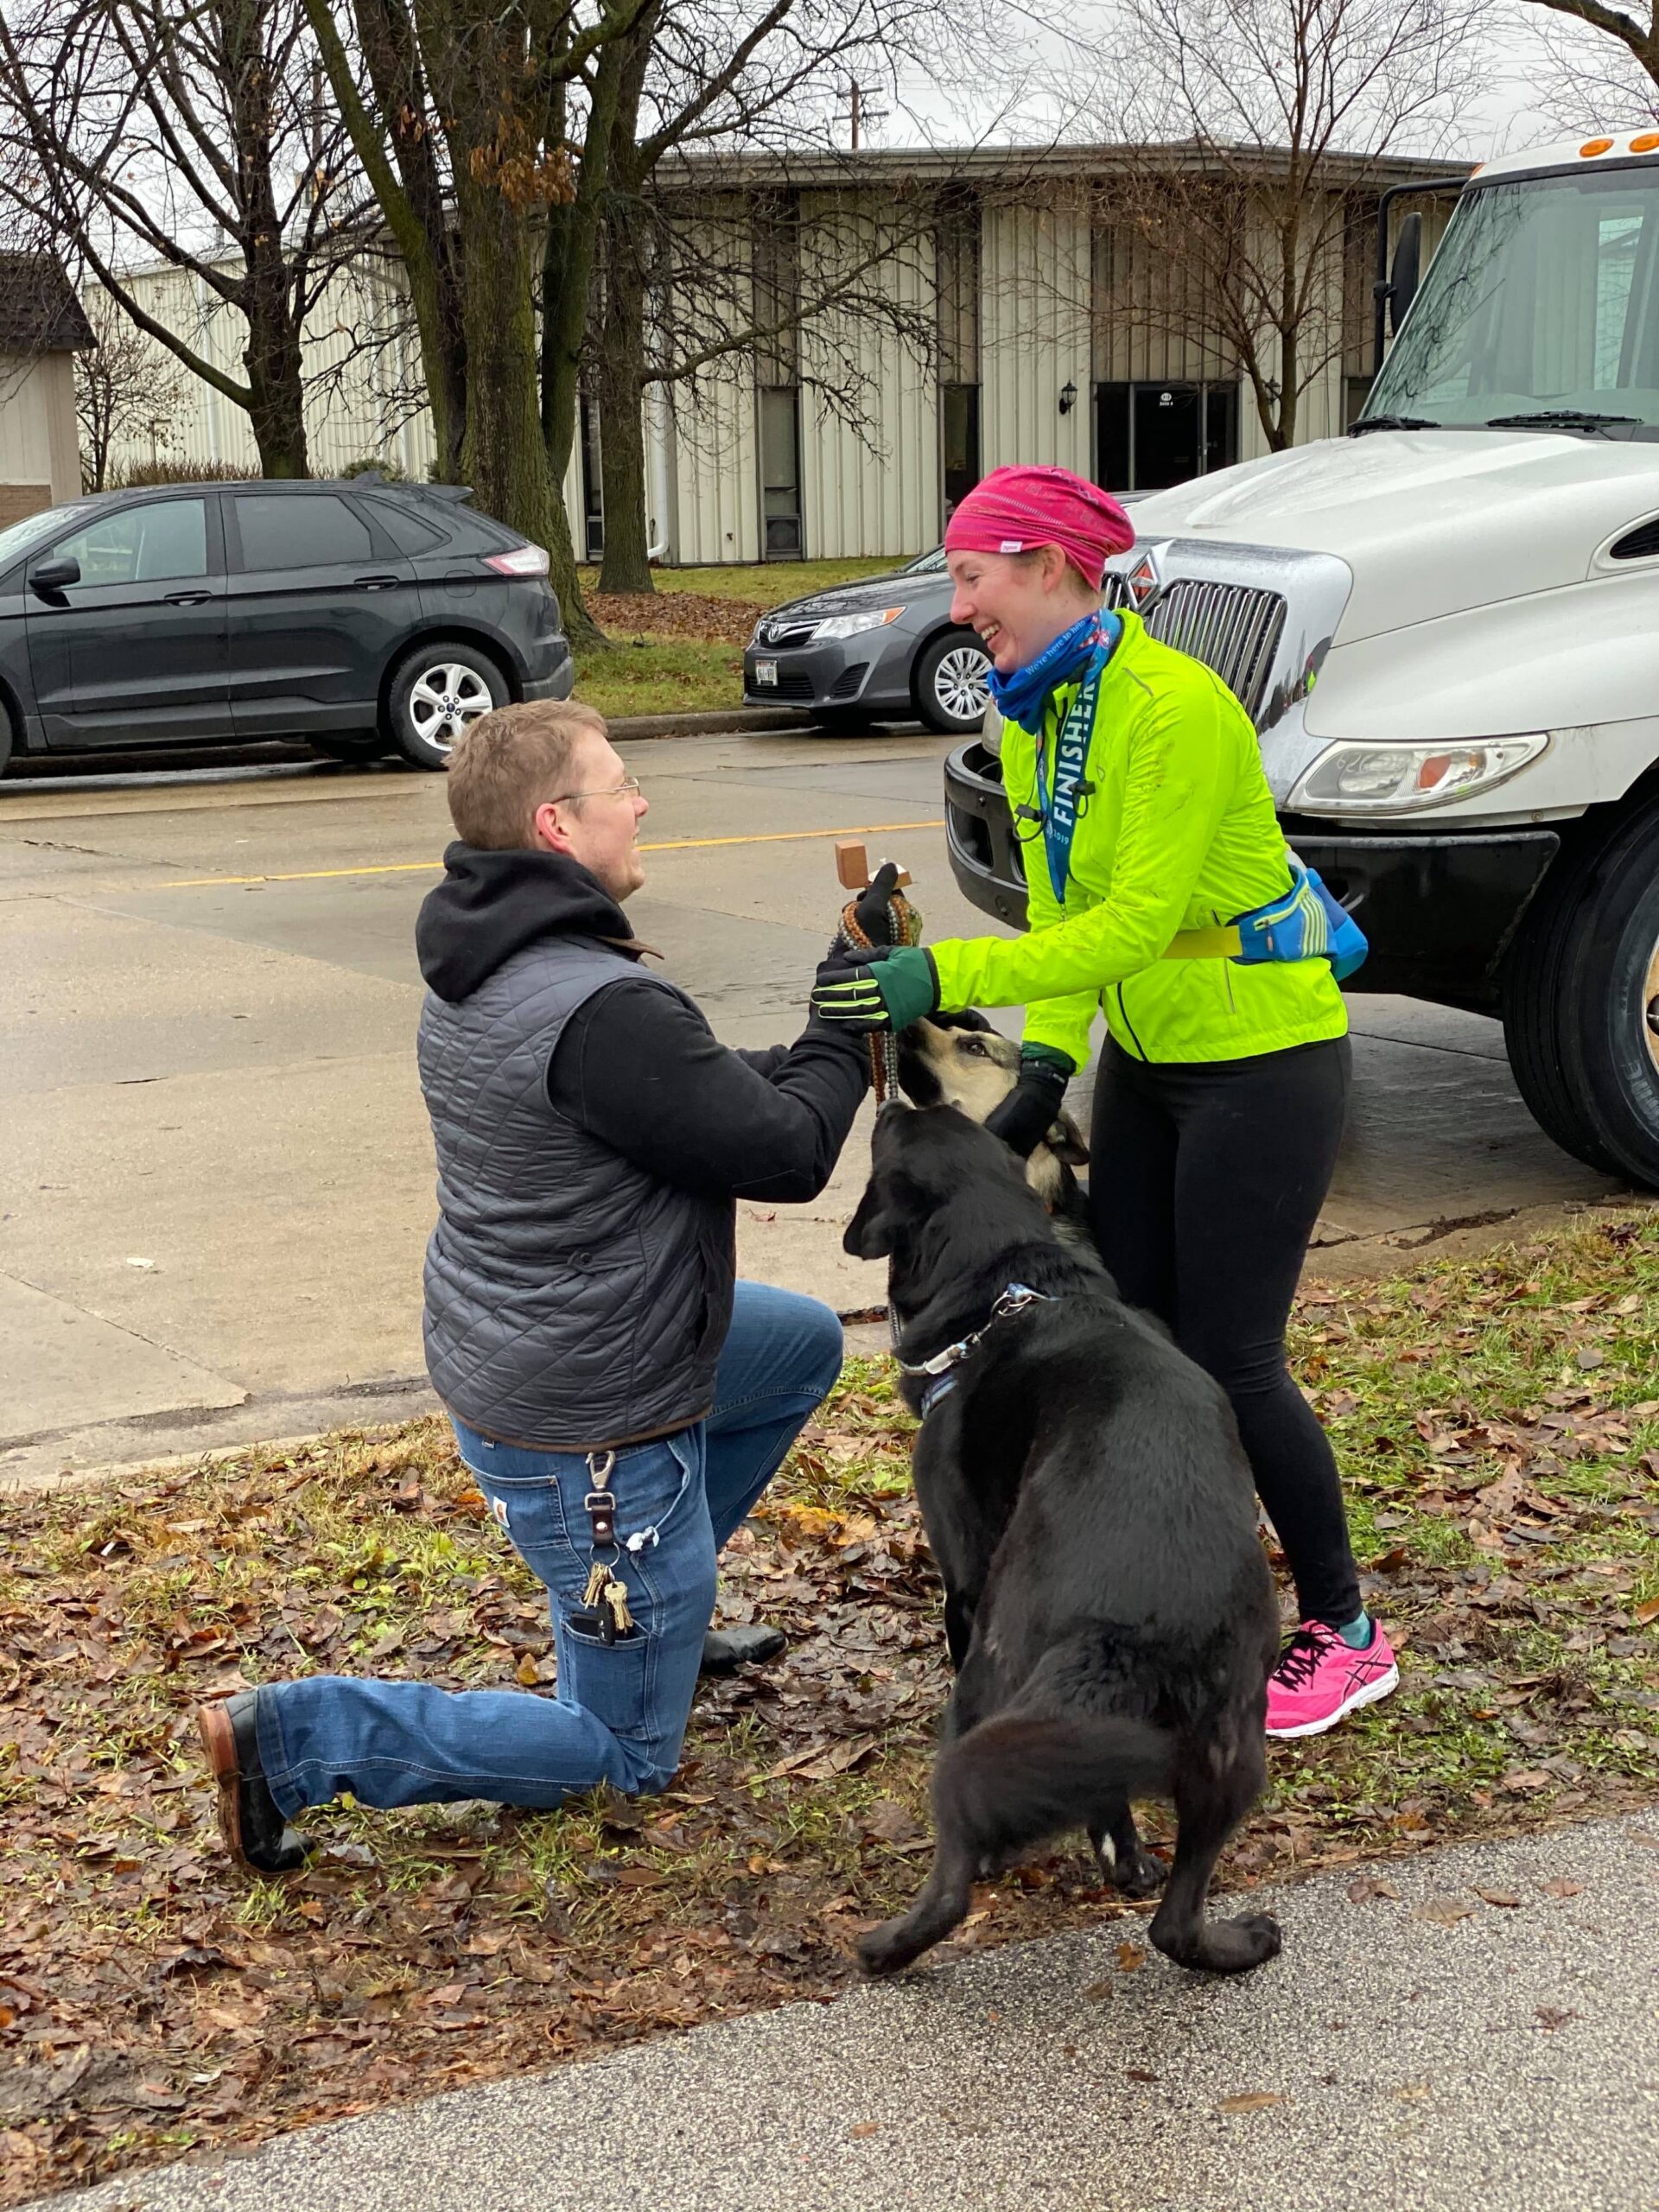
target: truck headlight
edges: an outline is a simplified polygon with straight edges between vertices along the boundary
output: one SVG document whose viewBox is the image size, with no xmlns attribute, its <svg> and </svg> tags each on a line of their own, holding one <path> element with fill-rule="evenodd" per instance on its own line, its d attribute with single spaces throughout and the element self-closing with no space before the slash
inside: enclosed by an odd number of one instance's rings
<svg viewBox="0 0 1659 2212">
<path fill-rule="evenodd" d="M 813 633 L 814 640 L 845 639 L 865 632 L 890 625 L 905 611 L 901 605 L 884 609 L 872 610 L 830 617 L 818 623 Z"/>
<path fill-rule="evenodd" d="M 1396 741 L 1343 741 L 1332 745 L 1296 783 L 1287 802 L 1287 811 L 1346 815 L 1371 812 L 1392 814 L 1438 805 L 1499 784 L 1539 756 L 1549 743 L 1546 734 L 1535 734 L 1459 745 Z"/>
</svg>

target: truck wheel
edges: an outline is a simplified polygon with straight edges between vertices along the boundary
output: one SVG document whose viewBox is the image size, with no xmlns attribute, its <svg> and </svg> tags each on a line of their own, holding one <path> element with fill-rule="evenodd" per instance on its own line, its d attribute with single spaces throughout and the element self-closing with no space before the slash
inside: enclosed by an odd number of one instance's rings
<svg viewBox="0 0 1659 2212">
<path fill-rule="evenodd" d="M 1624 822 L 1601 843 L 1577 855 L 1528 914 L 1511 963 L 1504 1007 L 1505 1032 L 1517 1085 L 1541 1126 L 1568 1150 L 1593 1166 L 1659 1190 L 1659 812 L 1649 809 Z"/>
<path fill-rule="evenodd" d="M 991 662 L 977 636 L 969 629 L 947 630 L 927 644 L 915 664 L 912 682 L 918 709 L 922 719 L 934 730 L 949 734 L 973 734 L 980 728 L 988 698 L 986 679 Z"/>
</svg>

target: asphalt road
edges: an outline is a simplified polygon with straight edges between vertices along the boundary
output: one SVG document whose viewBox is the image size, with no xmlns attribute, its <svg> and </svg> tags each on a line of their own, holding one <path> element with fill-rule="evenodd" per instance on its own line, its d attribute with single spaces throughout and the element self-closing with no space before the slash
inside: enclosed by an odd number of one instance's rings
<svg viewBox="0 0 1659 2212">
<path fill-rule="evenodd" d="M 305 1433 L 335 1419 L 385 1417 L 420 1401 L 419 1266 L 433 1211 L 431 1153 L 410 1049 L 421 999 L 411 927 L 449 831 L 441 777 L 283 761 L 209 771 L 31 779 L 0 785 L 0 1483 L 42 1480 L 174 1450 Z M 912 734 L 847 741 L 792 734 L 636 742 L 623 748 L 647 785 L 648 883 L 630 912 L 731 1043 L 761 1044 L 792 1034 L 837 907 L 830 840 L 855 830 L 910 865 L 931 935 L 984 926 L 950 884 L 940 823 L 941 740 Z M 1495 1024 L 1401 1001 L 1355 998 L 1358 1080 L 1346 1152 L 1321 1233 L 1323 1268 L 1532 1208 L 1604 1197 L 1612 1186 L 1558 1151 L 1532 1124 L 1513 1090 Z M 840 1253 L 865 1154 L 856 1136 L 834 1185 L 810 1208 L 740 1211 L 744 1266 L 767 1279 L 817 1291 L 851 1312 L 880 1303 L 881 1273 Z"/>
<path fill-rule="evenodd" d="M 1632 1821 L 1586 1827 L 1541 1840 L 1434 1851 L 1376 1870 L 1395 1895 L 1352 1896 L 1354 1869 L 1248 1900 L 1281 1919 L 1286 1943 L 1280 1958 L 1236 1981 L 1193 1978 L 1153 1954 L 1126 1971 L 1117 1947 L 1135 1923 L 996 1949 L 958 1965 L 925 1965 L 899 1984 L 657 2040 L 610 2056 L 296 2133 L 250 2155 L 130 2176 L 50 2202 L 73 2212 L 1649 2212 L 1658 2202 L 1659 1838 Z"/>
</svg>

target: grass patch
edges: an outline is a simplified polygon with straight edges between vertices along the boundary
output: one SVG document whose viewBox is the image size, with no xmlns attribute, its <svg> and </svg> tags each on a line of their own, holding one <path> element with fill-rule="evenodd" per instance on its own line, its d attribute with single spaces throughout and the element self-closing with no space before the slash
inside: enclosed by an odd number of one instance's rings
<svg viewBox="0 0 1659 2212">
<path fill-rule="evenodd" d="M 9 1847 L 0 1863 L 0 2204 L 118 2169 L 844 1986 L 850 1933 L 912 1897 L 926 1857 L 925 1786 L 944 1676 L 936 1586 L 907 1484 L 908 1424 L 880 1360 L 856 1363 L 724 1563 L 723 1613 L 784 1624 L 792 1649 L 779 1666 L 702 1691 L 674 1790 L 639 1804 L 596 1796 L 543 1815 L 473 1805 L 372 1815 L 348 1805 L 307 1819 L 319 1856 L 292 1882 L 246 1882 L 220 1854 L 189 1718 L 196 1701 L 243 1683 L 313 1670 L 404 1675 L 453 1687 L 548 1683 L 552 1662 L 538 1590 L 491 1524 L 440 1423 L 334 1435 L 286 1456 L 260 1453 L 99 1491 L 0 1503 L 0 1791 Z M 1659 1796 L 1659 1397 L 1649 1397 L 1659 1335 L 1659 1216 L 1598 1216 L 1547 1240 L 1388 1284 L 1311 1291 L 1297 1316 L 1297 1366 L 1339 1450 L 1370 1599 L 1402 1645 L 1402 1692 L 1326 1738 L 1273 1749 L 1269 1791 L 1224 1869 L 1234 1886 L 1459 1837 L 1509 1833 Z M 1128 1916 L 1071 1840 L 1001 1879 L 957 1946 Z"/>
<path fill-rule="evenodd" d="M 742 704 L 742 649 L 727 642 L 645 637 L 636 639 L 616 639 L 604 646 L 577 652 L 575 696 L 608 717 L 738 707 Z"/>
</svg>

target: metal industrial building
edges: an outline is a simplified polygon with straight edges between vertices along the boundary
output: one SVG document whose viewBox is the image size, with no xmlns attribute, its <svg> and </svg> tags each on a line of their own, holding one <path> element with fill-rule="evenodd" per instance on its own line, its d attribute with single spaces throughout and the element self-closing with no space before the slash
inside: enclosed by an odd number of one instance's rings
<svg viewBox="0 0 1659 2212">
<path fill-rule="evenodd" d="M 747 204 L 755 258 L 773 269 L 781 223 L 794 271 L 825 265 L 883 223 L 905 238 L 868 279 L 888 289 L 896 315 L 833 334 L 808 320 L 786 344 L 746 347 L 667 400 L 648 394 L 645 416 L 650 536 L 658 556 L 675 564 L 911 554 L 938 541 L 950 503 L 988 469 L 1007 461 L 1063 463 L 1120 490 L 1152 489 L 1260 454 L 1268 443 L 1240 366 L 1176 255 L 1155 255 L 1106 216 L 1113 180 L 1134 174 L 1141 149 L 1077 146 L 1046 149 L 894 150 L 722 164 L 715 184 L 689 162 L 664 188 L 717 199 L 727 231 Z M 335 282 L 307 326 L 312 467 L 324 474 L 372 457 L 424 477 L 434 458 L 429 422 L 419 399 L 418 353 L 386 264 L 362 263 Z M 1376 198 L 1383 189 L 1446 177 L 1443 163 L 1330 156 L 1325 187 L 1342 204 L 1341 250 L 1326 254 L 1319 372 L 1301 401 L 1297 442 L 1336 433 L 1351 419 L 1370 379 Z M 241 365 L 238 320 L 186 272 L 156 269 L 132 280 L 147 309 L 233 372 Z M 188 405 L 164 458 L 257 467 L 245 415 L 199 379 L 190 379 Z M 588 408 L 564 489 L 577 551 L 596 552 L 601 531 L 594 420 Z M 824 391 L 839 377 L 858 386 L 856 410 L 830 404 Z M 115 465 L 158 457 L 147 450 L 116 454 Z M 1431 238 L 1445 207 L 1424 203 Z M 900 332 L 927 329 L 925 348 Z"/>
</svg>

